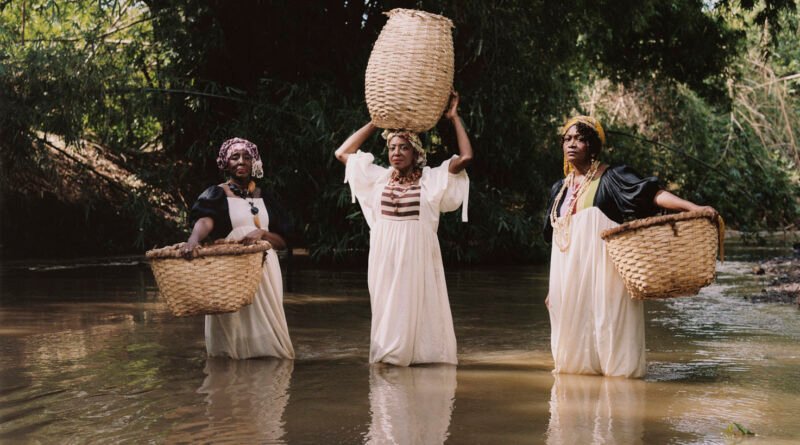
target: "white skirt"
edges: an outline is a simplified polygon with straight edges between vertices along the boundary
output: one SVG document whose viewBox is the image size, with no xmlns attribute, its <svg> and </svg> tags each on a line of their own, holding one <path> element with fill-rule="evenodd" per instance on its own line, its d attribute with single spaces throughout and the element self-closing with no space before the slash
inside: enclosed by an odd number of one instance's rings
<svg viewBox="0 0 800 445">
<path fill-rule="evenodd" d="M 262 270 L 262 278 L 258 287 L 252 304 L 232 313 L 206 316 L 205 335 L 208 356 L 225 356 L 236 359 L 244 359 L 258 357 L 275 357 L 289 359 L 294 359 L 294 350 L 290 339 L 283 307 L 283 290 L 282 276 L 277 255 L 273 249 L 268 251 Z M 235 229 L 228 238 L 240 239 L 256 227 L 244 227 Z"/>
<path fill-rule="evenodd" d="M 370 363 L 382 362 L 402 366 L 418 363 L 440 363 L 457 364 L 456 341 L 437 235 L 428 226 L 417 221 L 396 222 L 381 220 L 371 230 L 368 276 L 372 312 L 370 358 Z"/>
<path fill-rule="evenodd" d="M 571 243 L 566 252 L 562 252 L 554 242 L 552 250 L 549 289 L 552 352 L 555 364 L 554 373 L 583 374 L 597 374 L 610 376 L 641 377 L 646 373 L 645 350 L 644 313 L 642 301 L 631 299 L 620 276 L 607 252 L 605 242 L 599 237 L 602 231 L 619 225 L 594 206 L 573 214 L 571 226 Z"/>
</svg>

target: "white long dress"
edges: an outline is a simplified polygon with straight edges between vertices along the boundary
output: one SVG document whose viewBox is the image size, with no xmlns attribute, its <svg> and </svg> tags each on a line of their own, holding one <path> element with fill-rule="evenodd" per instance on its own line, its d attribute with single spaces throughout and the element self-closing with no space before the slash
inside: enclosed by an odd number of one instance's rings
<svg viewBox="0 0 800 445">
<path fill-rule="evenodd" d="M 236 359 L 242 359 L 267 356 L 290 359 L 294 358 L 294 352 L 289 335 L 283 307 L 283 296 L 282 277 L 278 257 L 274 250 L 270 248 L 263 266 L 263 275 L 252 304 L 234 313 L 205 316 L 205 337 L 208 356 L 226 356 Z M 230 218 L 233 229 L 226 239 L 239 240 L 257 228 L 254 224 L 250 206 L 244 199 L 227 197 Z M 257 198 L 252 201 L 259 210 L 257 215 L 262 228 L 269 228 L 269 217 L 262 198 Z"/>
<path fill-rule="evenodd" d="M 596 207 L 590 207 L 573 214 L 570 230 L 571 241 L 566 252 L 561 252 L 557 244 L 553 244 L 551 256 L 549 295 L 551 330 L 551 345 L 555 366 L 554 373 L 585 374 L 598 374 L 610 376 L 641 377 L 646 373 L 645 349 L 644 314 L 642 302 L 631 298 L 607 251 L 605 243 L 599 236 L 603 230 L 619 226 Z"/>
<path fill-rule="evenodd" d="M 359 152 L 350 155 L 346 167 L 345 179 L 350 185 L 354 201 L 357 197 L 370 230 L 370 248 L 368 266 L 368 284 L 371 300 L 372 315 L 370 353 L 370 363 L 381 362 L 403 366 L 415 363 L 457 363 L 456 343 L 437 231 L 440 213 L 456 210 L 463 203 L 462 220 L 466 221 L 469 181 L 466 171 L 455 174 L 448 173 L 450 159 L 435 168 L 424 167 L 420 181 L 419 220 L 394 221 L 383 216 L 381 212 L 381 195 L 389 180 L 393 169 L 376 165 L 372 154 Z"/>
</svg>

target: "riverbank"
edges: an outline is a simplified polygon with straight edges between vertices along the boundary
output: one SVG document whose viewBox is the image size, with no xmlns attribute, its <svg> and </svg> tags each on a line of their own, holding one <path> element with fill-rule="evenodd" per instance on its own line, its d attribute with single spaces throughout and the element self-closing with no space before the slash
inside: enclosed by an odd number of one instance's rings
<svg viewBox="0 0 800 445">
<path fill-rule="evenodd" d="M 763 261 L 759 265 L 754 267 L 753 273 L 757 275 L 763 275 L 766 283 L 760 294 L 753 295 L 750 300 L 754 302 L 770 302 L 794 304 L 800 306 L 800 244 L 795 246 L 793 257 L 779 257 Z"/>
</svg>

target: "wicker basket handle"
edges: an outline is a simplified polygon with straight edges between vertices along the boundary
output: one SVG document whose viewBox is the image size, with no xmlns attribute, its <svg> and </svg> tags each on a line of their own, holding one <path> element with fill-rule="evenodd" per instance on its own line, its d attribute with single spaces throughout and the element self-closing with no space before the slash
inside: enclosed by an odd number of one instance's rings
<svg viewBox="0 0 800 445">
<path fill-rule="evenodd" d="M 266 252 L 272 248 L 271 244 L 267 241 L 261 240 L 249 245 L 244 245 L 239 241 L 217 240 L 215 242 L 199 246 L 195 251 L 193 258 L 226 255 L 239 255 L 260 252 Z M 183 242 L 164 247 L 150 250 L 146 252 L 146 258 L 151 259 L 176 258 L 184 258 L 181 249 L 186 243 Z"/>
<path fill-rule="evenodd" d="M 704 210 L 694 211 L 675 213 L 661 216 L 657 216 L 631 221 L 609 229 L 604 230 L 599 234 L 604 241 L 608 241 L 619 234 L 625 232 L 655 225 L 667 223 L 671 225 L 674 232 L 676 230 L 674 222 L 682 220 L 700 217 L 707 218 L 711 223 L 716 225 L 718 230 L 718 249 L 720 261 L 724 263 L 724 238 L 725 224 L 721 215 L 717 211 Z"/>
</svg>

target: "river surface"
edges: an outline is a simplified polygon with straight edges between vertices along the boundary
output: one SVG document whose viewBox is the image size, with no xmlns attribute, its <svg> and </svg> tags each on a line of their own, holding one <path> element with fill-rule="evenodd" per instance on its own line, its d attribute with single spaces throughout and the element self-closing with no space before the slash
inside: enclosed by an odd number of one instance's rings
<svg viewBox="0 0 800 445">
<path fill-rule="evenodd" d="M 294 444 L 518 444 L 689 444 L 712 443 L 784 444 L 800 443 L 800 311 L 792 304 L 752 304 L 746 297 L 763 288 L 762 279 L 749 273 L 756 258 L 791 253 L 789 248 L 750 249 L 729 247 L 729 260 L 718 266 L 718 280 L 696 297 L 647 302 L 648 375 L 642 380 L 551 374 L 552 360 L 549 349 L 549 320 L 544 304 L 547 282 L 547 266 L 489 267 L 448 270 L 447 278 L 458 343 L 459 365 L 402 368 L 368 364 L 370 313 L 365 270 L 296 270 L 291 278 L 293 290 L 284 298 L 288 324 L 298 358 L 293 361 L 208 359 L 205 355 L 202 318 L 173 318 L 160 300 L 149 268 L 137 259 L 50 263 L 6 263 L 0 277 L 0 443 L 83 444 L 135 443 Z M 757 435 L 745 438 L 725 433 L 734 421 Z"/>
</svg>

